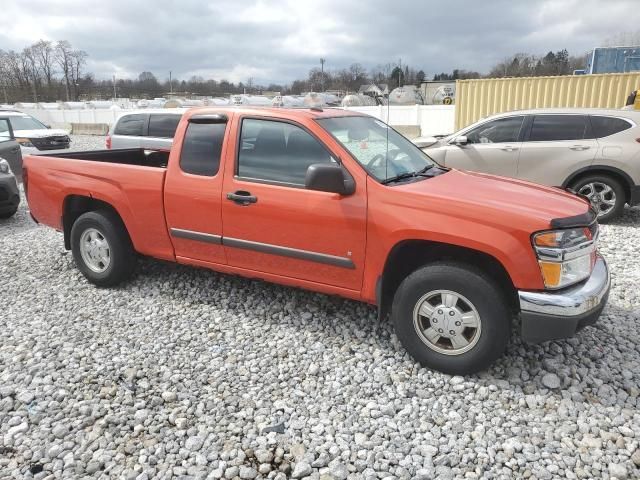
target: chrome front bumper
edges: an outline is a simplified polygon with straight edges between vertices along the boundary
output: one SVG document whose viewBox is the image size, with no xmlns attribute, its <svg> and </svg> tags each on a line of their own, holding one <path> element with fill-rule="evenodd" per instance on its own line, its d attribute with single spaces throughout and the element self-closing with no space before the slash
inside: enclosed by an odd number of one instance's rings
<svg viewBox="0 0 640 480">
<path fill-rule="evenodd" d="M 596 262 L 590 277 L 582 283 L 556 292 L 548 292 L 518 291 L 522 322 L 522 336 L 525 341 L 535 343 L 543 341 L 570 337 L 583 327 L 595 323 L 606 303 L 610 287 L 610 275 L 608 267 L 604 258 L 598 255 Z"/>
</svg>

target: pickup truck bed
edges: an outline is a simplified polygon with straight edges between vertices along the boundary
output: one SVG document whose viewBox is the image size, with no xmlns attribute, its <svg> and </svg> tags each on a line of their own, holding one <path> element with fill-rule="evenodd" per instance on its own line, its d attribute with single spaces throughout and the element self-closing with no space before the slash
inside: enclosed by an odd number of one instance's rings
<svg viewBox="0 0 640 480">
<path fill-rule="evenodd" d="M 47 158 L 60 158 L 119 164 L 145 166 L 159 168 L 166 168 L 168 163 L 169 155 L 169 151 L 161 150 L 131 149 L 117 149 L 115 150 L 104 150 L 88 151 L 68 152 L 56 154 L 46 154 Z"/>
</svg>

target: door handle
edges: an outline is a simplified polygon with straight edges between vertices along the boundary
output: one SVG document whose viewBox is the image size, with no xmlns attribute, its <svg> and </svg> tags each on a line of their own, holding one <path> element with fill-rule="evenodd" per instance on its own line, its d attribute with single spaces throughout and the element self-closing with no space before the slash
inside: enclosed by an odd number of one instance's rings
<svg viewBox="0 0 640 480">
<path fill-rule="evenodd" d="M 510 146 L 506 146 L 501 148 L 502 151 L 507 151 L 509 152 L 513 151 L 517 151 L 519 149 L 516 147 Z"/>
<path fill-rule="evenodd" d="M 227 193 L 227 199 L 236 203 L 243 206 L 247 206 L 257 202 L 257 197 L 252 195 L 247 191 L 243 191 L 239 190 L 239 191 Z"/>
<path fill-rule="evenodd" d="M 574 145 L 568 148 L 572 149 L 570 150 L 579 151 L 588 150 L 590 147 L 591 146 L 581 145 Z"/>
<path fill-rule="evenodd" d="M 12 154 L 13 153 L 17 153 L 20 149 L 19 147 L 15 147 L 11 149 Z"/>
</svg>

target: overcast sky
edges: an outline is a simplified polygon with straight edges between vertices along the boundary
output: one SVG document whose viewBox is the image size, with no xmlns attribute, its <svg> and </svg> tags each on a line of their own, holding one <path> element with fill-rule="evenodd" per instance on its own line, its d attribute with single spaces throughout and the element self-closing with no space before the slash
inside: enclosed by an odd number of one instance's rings
<svg viewBox="0 0 640 480">
<path fill-rule="evenodd" d="M 152 71 L 162 81 L 172 69 L 174 77 L 187 78 L 192 75 L 243 82 L 253 76 L 254 83 L 285 82 L 305 77 L 309 69 L 319 65 L 319 57 L 326 57 L 325 69 L 337 69 L 358 61 L 368 68 L 401 60 L 431 75 L 456 68 L 486 72 L 497 62 L 516 52 L 542 53 L 566 48 L 574 55 L 585 53 L 621 31 L 638 30 L 639 0 L 466 0 L 312 0 L 146 0 L 4 0 L 0 20 L 0 48 L 18 50 L 40 39 L 69 40 L 75 48 L 85 50 L 89 55 L 88 69 L 99 78 L 134 78 L 142 71 Z"/>
</svg>

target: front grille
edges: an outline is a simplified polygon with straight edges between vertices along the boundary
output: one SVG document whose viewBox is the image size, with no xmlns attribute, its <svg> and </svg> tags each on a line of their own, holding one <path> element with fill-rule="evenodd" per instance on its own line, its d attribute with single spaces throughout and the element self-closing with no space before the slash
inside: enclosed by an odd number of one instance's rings
<svg viewBox="0 0 640 480">
<path fill-rule="evenodd" d="M 69 147 L 70 140 L 68 136 L 64 135 L 65 136 L 54 136 L 38 138 L 32 138 L 31 141 L 39 150 L 61 149 Z"/>
</svg>

